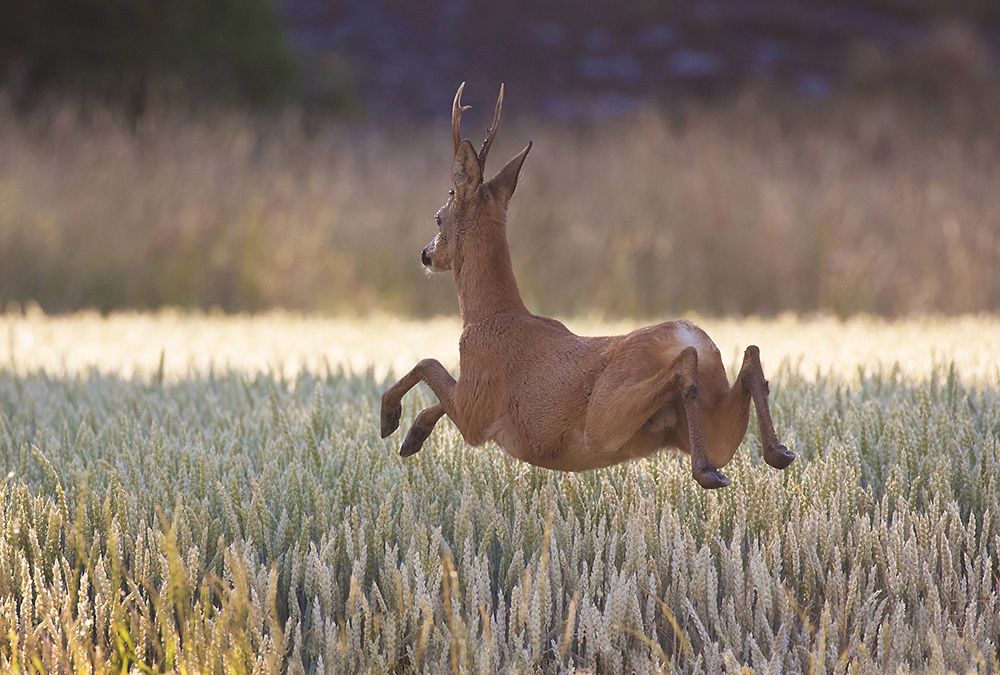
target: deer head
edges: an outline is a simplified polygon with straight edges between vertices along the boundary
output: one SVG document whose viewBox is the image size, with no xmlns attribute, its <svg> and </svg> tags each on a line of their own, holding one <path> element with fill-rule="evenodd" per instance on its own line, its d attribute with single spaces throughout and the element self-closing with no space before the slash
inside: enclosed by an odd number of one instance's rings
<svg viewBox="0 0 1000 675">
<path fill-rule="evenodd" d="M 501 84 L 492 122 L 478 154 L 470 141 L 461 139 L 460 127 L 461 115 L 472 107 L 462 104 L 461 98 L 465 85 L 464 81 L 459 87 L 453 100 L 452 115 L 452 134 L 455 154 L 452 169 L 453 189 L 449 190 L 447 200 L 434 216 L 439 231 L 421 252 L 421 262 L 431 271 L 449 271 L 463 259 L 463 248 L 473 240 L 498 228 L 502 231 L 505 226 L 507 207 L 516 187 L 519 172 L 531 148 L 531 142 L 515 156 L 489 181 L 483 181 L 486 160 L 499 126 L 505 89 Z"/>
</svg>

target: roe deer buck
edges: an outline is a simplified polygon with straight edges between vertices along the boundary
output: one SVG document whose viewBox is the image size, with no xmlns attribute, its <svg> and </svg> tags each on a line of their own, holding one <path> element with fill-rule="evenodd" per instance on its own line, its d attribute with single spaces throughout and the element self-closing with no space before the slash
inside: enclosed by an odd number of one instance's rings
<svg viewBox="0 0 1000 675">
<path fill-rule="evenodd" d="M 437 360 L 424 359 L 383 394 L 381 401 L 381 434 L 384 439 L 399 427 L 402 396 L 420 381 L 426 382 L 440 401 L 419 413 L 401 446 L 401 456 L 417 453 L 442 415 L 452 418 L 467 443 L 476 446 L 493 439 L 513 457 L 549 469 L 583 471 L 642 457 L 667 446 L 690 453 L 693 476 L 703 488 L 722 488 L 730 482 L 720 471 L 734 455 L 748 428 L 750 400 L 756 407 L 765 461 L 776 469 L 786 468 L 796 457 L 776 438 L 768 405 L 768 389 L 756 346 L 747 347 L 736 383 L 730 388 L 718 348 L 704 331 L 687 321 L 674 321 L 643 328 L 622 336 L 578 337 L 556 320 L 531 314 L 522 301 L 512 269 L 506 234 L 506 212 L 531 142 L 489 181 L 482 181 L 486 159 L 498 129 L 503 101 L 503 85 L 486 138 L 478 154 L 469 140 L 460 139 L 463 83 L 458 89 L 452 106 L 452 131 L 455 155 L 452 170 L 454 188 L 435 218 L 440 231 L 421 252 L 422 264 L 435 271 L 451 271 L 456 286 L 463 331 L 460 340 L 460 376 L 457 382 Z"/>
</svg>

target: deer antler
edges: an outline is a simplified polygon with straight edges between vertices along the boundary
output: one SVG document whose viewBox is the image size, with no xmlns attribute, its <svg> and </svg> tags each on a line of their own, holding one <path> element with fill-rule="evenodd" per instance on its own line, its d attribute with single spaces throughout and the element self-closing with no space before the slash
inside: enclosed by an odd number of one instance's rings
<svg viewBox="0 0 1000 675">
<path fill-rule="evenodd" d="M 498 131 L 504 97 L 504 86 L 502 82 L 501 84 L 492 122 L 490 126 L 487 130 L 487 135 L 480 149 L 479 154 L 480 166 L 484 168 L 488 153 L 492 145 Z"/>
<path fill-rule="evenodd" d="M 452 133 L 455 153 L 457 154 L 461 141 L 460 127 L 461 115 L 472 107 L 467 105 L 462 106 L 461 97 L 464 89 L 465 81 L 458 87 L 453 103 L 452 116 Z"/>
</svg>

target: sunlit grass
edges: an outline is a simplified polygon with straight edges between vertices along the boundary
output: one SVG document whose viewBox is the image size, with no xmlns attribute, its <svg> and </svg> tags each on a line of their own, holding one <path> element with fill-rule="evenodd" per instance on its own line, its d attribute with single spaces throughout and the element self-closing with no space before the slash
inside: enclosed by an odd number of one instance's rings
<svg viewBox="0 0 1000 675">
<path fill-rule="evenodd" d="M 471 449 L 444 419 L 420 453 L 404 460 L 396 455 L 398 436 L 382 442 L 377 435 L 377 399 L 387 377 L 426 355 L 454 364 L 459 326 L 452 318 L 424 324 L 389 318 L 338 320 L 271 314 L 253 318 L 164 314 L 148 315 L 4 316 L 0 325 L 0 476 L 0 534 L 0 667 L 66 672 L 141 670 L 296 672 L 699 671 L 739 670 L 982 671 L 1000 668 L 1000 373 L 1000 321 L 993 317 L 884 321 L 781 318 L 775 321 L 700 319 L 733 365 L 745 343 L 760 344 L 769 376 L 777 431 L 800 456 L 785 473 L 764 466 L 753 429 L 729 470 L 734 484 L 718 493 L 700 490 L 676 453 L 581 475 L 538 470 L 507 458 L 496 446 Z M 588 334 L 614 332 L 633 326 L 572 319 L 568 325 Z M 405 401 L 404 426 L 431 395 L 419 388 Z"/>
<path fill-rule="evenodd" d="M 427 322 L 380 315 L 352 319 L 316 318 L 307 315 L 276 313 L 253 316 L 209 315 L 166 312 L 154 313 L 75 314 L 61 317 L 30 312 L 17 315 L 0 315 L 0 364 L 15 372 L 26 373 L 43 369 L 50 373 L 75 374 L 93 369 L 129 376 L 149 376 L 162 370 L 165 377 L 176 378 L 223 370 L 280 373 L 290 377 L 302 369 L 317 371 L 373 372 L 377 377 L 405 372 L 421 358 L 432 357 L 455 369 L 461 325 L 457 318 L 443 317 Z M 707 330 L 721 350 L 728 367 L 737 364 L 747 344 L 760 345 L 765 366 L 788 365 L 806 379 L 822 374 L 844 382 L 856 379 L 859 371 L 870 372 L 897 367 L 903 375 L 926 378 L 933 370 L 952 366 L 967 382 L 994 381 L 1000 376 L 1000 316 L 931 317 L 892 321 L 867 316 L 844 320 L 828 317 L 805 318 L 787 314 L 775 319 L 744 318 L 722 319 L 686 315 Z M 610 321 L 590 318 L 564 320 L 579 335 L 621 334 L 647 324 L 679 317 L 662 317 L 648 320 Z"/>
</svg>

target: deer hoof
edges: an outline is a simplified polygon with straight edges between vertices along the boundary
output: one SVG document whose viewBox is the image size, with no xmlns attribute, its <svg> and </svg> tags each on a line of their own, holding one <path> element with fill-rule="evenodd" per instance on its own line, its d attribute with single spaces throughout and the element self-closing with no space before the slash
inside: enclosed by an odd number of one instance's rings
<svg viewBox="0 0 1000 675">
<path fill-rule="evenodd" d="M 701 469 L 697 469 L 693 472 L 693 476 L 700 486 L 706 489 L 716 489 L 728 486 L 730 482 L 728 478 L 717 469 L 710 467 L 706 467 Z"/>
<path fill-rule="evenodd" d="M 398 429 L 402 411 L 401 404 L 397 403 L 394 405 L 388 404 L 383 399 L 381 410 L 381 438 L 386 438 Z"/>
<path fill-rule="evenodd" d="M 417 453 L 431 433 L 431 429 L 423 427 L 412 426 L 403 442 L 399 452 L 400 456 L 407 457 Z"/>
<path fill-rule="evenodd" d="M 796 457 L 796 453 L 787 449 L 785 446 L 778 443 L 774 443 L 766 448 L 764 452 L 764 458 L 767 464 L 777 469 L 784 469 L 792 463 Z"/>
</svg>

